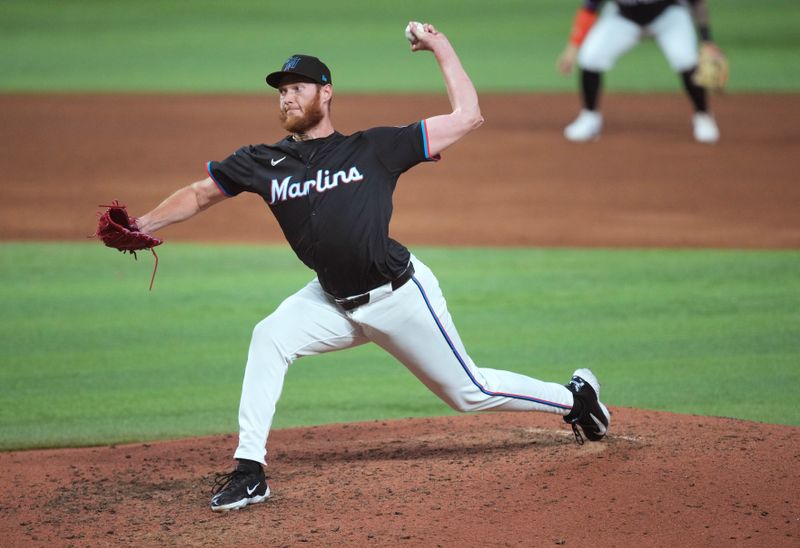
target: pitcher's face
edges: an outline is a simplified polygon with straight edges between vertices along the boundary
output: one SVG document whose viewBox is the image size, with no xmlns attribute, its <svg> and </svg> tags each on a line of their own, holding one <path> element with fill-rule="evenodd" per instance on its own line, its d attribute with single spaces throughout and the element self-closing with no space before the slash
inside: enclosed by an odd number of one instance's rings
<svg viewBox="0 0 800 548">
<path fill-rule="evenodd" d="M 280 102 L 280 119 L 282 127 L 292 133 L 304 133 L 319 124 L 325 118 L 325 108 L 323 102 L 322 86 L 311 82 L 287 80 L 279 86 Z"/>
</svg>

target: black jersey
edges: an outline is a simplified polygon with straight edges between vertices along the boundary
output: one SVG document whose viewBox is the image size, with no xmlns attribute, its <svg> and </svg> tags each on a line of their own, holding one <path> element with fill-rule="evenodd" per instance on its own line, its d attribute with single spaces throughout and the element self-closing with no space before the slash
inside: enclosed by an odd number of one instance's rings
<svg viewBox="0 0 800 548">
<path fill-rule="evenodd" d="M 647 25 L 653 21 L 670 6 L 676 4 L 686 4 L 681 0 L 613 0 L 617 5 L 619 9 L 620 15 L 640 25 Z M 597 11 L 604 0 L 584 0 L 584 7 L 591 11 Z M 696 3 L 696 0 L 687 0 L 692 4 Z"/>
<path fill-rule="evenodd" d="M 252 145 L 242 147 L 221 162 L 212 161 L 207 164 L 207 171 L 225 195 L 233 196 L 246 191 L 259 194 L 268 205 L 278 221 L 287 240 L 301 261 L 316 272 L 325 291 L 338 298 L 361 294 L 395 279 L 406 269 L 410 255 L 405 247 L 388 236 L 389 225 L 393 209 L 392 196 L 398 177 L 416 164 L 431 159 L 428 148 L 425 121 L 402 127 L 378 127 L 346 136 L 336 132 L 325 138 L 296 142 L 290 136 L 273 145 Z"/>
</svg>

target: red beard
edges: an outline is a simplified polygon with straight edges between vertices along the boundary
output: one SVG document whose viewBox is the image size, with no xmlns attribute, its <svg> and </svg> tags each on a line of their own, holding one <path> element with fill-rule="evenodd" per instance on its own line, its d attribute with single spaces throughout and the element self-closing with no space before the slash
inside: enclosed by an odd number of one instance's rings
<svg viewBox="0 0 800 548">
<path fill-rule="evenodd" d="M 283 128 L 293 134 L 303 134 L 317 125 L 323 120 L 324 116 L 320 99 L 320 91 L 319 87 L 313 101 L 302 109 L 302 114 L 297 115 L 298 110 L 290 118 L 284 110 L 280 110 L 280 120 Z"/>
</svg>

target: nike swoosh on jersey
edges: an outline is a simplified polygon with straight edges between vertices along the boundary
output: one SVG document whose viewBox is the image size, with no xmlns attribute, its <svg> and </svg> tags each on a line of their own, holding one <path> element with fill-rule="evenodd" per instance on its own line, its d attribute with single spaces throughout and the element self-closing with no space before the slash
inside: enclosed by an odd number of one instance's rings
<svg viewBox="0 0 800 548">
<path fill-rule="evenodd" d="M 273 159 L 271 159 L 271 164 L 273 167 L 275 166 L 281 162 L 287 157 L 285 156 L 277 160 Z"/>
</svg>

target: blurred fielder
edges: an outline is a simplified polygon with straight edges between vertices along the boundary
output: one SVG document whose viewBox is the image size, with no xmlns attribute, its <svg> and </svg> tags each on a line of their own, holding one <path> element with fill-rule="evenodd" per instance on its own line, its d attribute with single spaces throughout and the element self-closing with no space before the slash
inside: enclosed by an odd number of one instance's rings
<svg viewBox="0 0 800 548">
<path fill-rule="evenodd" d="M 580 85 L 583 107 L 576 120 L 565 128 L 564 136 L 571 141 L 580 142 L 598 139 L 602 131 L 603 119 L 599 105 L 603 73 L 611 69 L 619 58 L 635 46 L 644 37 L 653 37 L 663 52 L 672 70 L 679 74 L 694 111 L 692 122 L 694 138 L 700 143 L 716 143 L 720 136 L 716 122 L 709 109 L 706 89 L 697 83 L 696 72 L 699 60 L 696 27 L 702 42 L 701 48 L 709 58 L 721 61 L 725 58 L 711 39 L 708 10 L 705 0 L 611 0 L 597 17 L 604 0 L 584 0 L 575 17 L 568 43 L 557 63 L 559 71 L 566 75 L 570 73 L 576 61 L 580 69 Z"/>
</svg>

